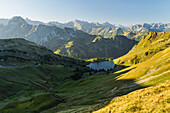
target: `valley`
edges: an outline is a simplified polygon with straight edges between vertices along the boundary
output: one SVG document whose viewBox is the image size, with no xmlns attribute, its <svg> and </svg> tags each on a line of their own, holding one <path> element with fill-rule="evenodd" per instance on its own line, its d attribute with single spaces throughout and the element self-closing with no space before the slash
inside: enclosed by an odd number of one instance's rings
<svg viewBox="0 0 170 113">
<path fill-rule="evenodd" d="M 120 112 L 143 112 L 147 111 L 160 112 L 169 112 L 169 98 L 170 90 L 169 85 L 170 73 L 169 68 L 170 70 L 170 32 L 150 32 L 126 54 L 116 59 L 110 58 L 104 58 L 78 59 L 57 55 L 47 48 L 21 38 L 7 39 L 1 39 L 0 42 L 0 84 L 0 112 L 8 113 L 12 112 L 13 113 L 21 112 L 30 113 L 38 112 L 47 113 L 73 113 L 80 112 L 84 113 L 97 112 L 101 113 Z M 114 68 L 106 71 L 102 70 L 94 70 L 85 66 L 91 63 L 95 63 L 109 60 L 114 61 L 115 65 Z M 70 43 L 66 48 L 73 47 Z M 115 41 L 120 37 L 114 37 Z M 122 37 L 122 41 L 128 39 Z M 12 68 L 5 68 L 8 66 L 12 66 Z M 99 41 L 104 39 L 99 38 Z"/>
</svg>

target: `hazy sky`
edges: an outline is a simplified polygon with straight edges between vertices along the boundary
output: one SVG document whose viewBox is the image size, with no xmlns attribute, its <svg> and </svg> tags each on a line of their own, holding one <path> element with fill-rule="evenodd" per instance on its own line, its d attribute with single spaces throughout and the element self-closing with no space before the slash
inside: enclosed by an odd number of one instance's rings
<svg viewBox="0 0 170 113">
<path fill-rule="evenodd" d="M 38 20 L 46 22 L 52 20 L 61 22 L 65 22 L 76 19 L 89 21 L 90 22 L 109 22 L 113 24 L 119 24 L 128 25 L 138 23 L 142 23 L 146 22 L 150 23 L 155 22 L 160 22 L 165 23 L 170 22 L 170 0 L 0 0 L 0 18 L 10 18 L 14 16 L 21 16 L 25 18 L 29 18 L 34 20 Z"/>
</svg>

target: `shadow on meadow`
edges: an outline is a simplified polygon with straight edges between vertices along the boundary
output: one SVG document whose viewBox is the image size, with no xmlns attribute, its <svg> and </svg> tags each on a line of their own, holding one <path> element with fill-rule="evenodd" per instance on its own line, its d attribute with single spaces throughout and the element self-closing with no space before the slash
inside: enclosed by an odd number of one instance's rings
<svg viewBox="0 0 170 113">
<path fill-rule="evenodd" d="M 133 69 L 127 69 L 118 73 L 112 73 L 126 68 L 128 67 L 121 65 L 116 65 L 114 69 L 109 71 L 96 71 L 96 72 L 87 69 L 86 73 L 91 73 L 93 74 L 89 76 L 84 78 L 80 78 L 81 76 L 75 79 L 69 76 L 65 78 L 64 79 L 63 83 L 55 87 L 51 88 L 49 86 L 49 90 L 44 90 L 46 91 L 36 89 L 26 90 L 23 92 L 15 95 L 11 97 L 8 98 L 10 98 L 7 103 L 0 102 L 0 104 L 3 104 L 4 106 L 0 111 L 5 112 L 12 112 L 14 113 L 19 111 L 24 112 L 41 112 L 45 110 L 49 112 L 64 112 L 73 108 L 73 112 L 91 112 L 100 108 L 108 104 L 110 100 L 118 96 L 121 96 L 129 93 L 138 89 L 145 88 L 135 83 L 136 82 L 132 79 L 126 80 L 118 80 L 117 78 L 121 75 L 128 72 L 129 71 Z M 83 74 L 83 71 L 77 71 L 71 70 L 67 72 L 72 73 L 72 74 L 74 78 L 77 74 L 79 75 Z M 46 79 L 48 80 L 48 84 L 53 83 L 54 81 L 47 78 Z M 63 67 L 59 67 L 60 70 Z M 45 78 L 42 79 L 45 80 Z M 29 88 L 29 83 L 28 86 Z"/>
</svg>

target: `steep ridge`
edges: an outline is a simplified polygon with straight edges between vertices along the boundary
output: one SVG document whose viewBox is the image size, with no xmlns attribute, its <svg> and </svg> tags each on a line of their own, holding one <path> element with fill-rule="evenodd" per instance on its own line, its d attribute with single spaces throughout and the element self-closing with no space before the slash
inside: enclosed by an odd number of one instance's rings
<svg viewBox="0 0 170 113">
<path fill-rule="evenodd" d="M 143 38 L 138 44 L 133 47 L 131 51 L 126 55 L 119 58 L 115 60 L 116 63 L 121 64 L 130 65 L 139 63 L 144 61 L 150 58 L 157 53 L 164 50 L 165 49 L 170 46 L 170 32 L 159 33 L 155 32 L 151 32 Z"/>
</svg>

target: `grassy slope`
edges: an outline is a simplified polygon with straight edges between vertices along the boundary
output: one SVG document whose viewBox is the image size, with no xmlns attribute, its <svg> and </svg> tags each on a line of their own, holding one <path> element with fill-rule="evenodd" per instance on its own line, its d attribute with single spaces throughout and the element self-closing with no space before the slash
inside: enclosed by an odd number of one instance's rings
<svg viewBox="0 0 170 113">
<path fill-rule="evenodd" d="M 130 112 L 141 113 L 148 112 L 157 113 L 166 112 L 166 113 L 170 112 L 170 80 L 168 81 L 167 81 L 158 85 L 147 88 L 142 89 L 135 91 L 123 96 L 114 98 L 110 103 L 110 104 L 103 108 L 93 113 L 115 113 Z"/>
<path fill-rule="evenodd" d="M 0 92 L 0 97 L 1 101 L 0 104 L 0 108 L 7 104 L 17 100 L 21 101 L 31 98 L 31 95 L 36 95 L 40 93 L 50 92 L 50 90 L 55 88 L 55 87 L 59 85 L 67 79 L 65 78 L 67 78 L 74 74 L 74 69 L 68 67 L 68 68 L 61 65 L 43 65 L 41 66 L 30 66 L 18 68 L 0 68 Z M 5 97 L 8 96 L 9 96 L 9 98 Z"/>
<path fill-rule="evenodd" d="M 168 75 L 170 75 L 170 47 L 166 49 L 165 50 L 160 52 L 156 54 L 151 58 L 150 59 L 136 65 L 134 69 L 122 75 L 123 76 L 118 79 L 136 79 L 137 82 L 140 83 L 147 85 L 155 85 L 160 82 L 164 82 L 162 81 L 166 80 L 170 78 Z"/>
<path fill-rule="evenodd" d="M 127 54 L 115 60 L 114 59 L 115 63 L 120 64 L 128 65 L 128 66 L 142 62 L 150 58 L 157 53 L 164 50 L 165 49 L 170 46 L 170 32 L 162 33 L 151 32 L 143 38 L 138 44 L 134 46 L 132 50 Z"/>
<path fill-rule="evenodd" d="M 169 100 L 170 96 L 169 94 L 170 92 L 170 87 L 169 81 L 165 81 L 170 79 L 170 47 L 166 47 L 169 45 L 169 33 L 155 35 L 155 33 L 150 33 L 149 36 L 144 37 L 148 40 L 142 39 L 141 42 L 135 47 L 137 48 L 133 50 L 128 54 L 118 59 L 119 60 L 123 60 L 126 65 L 127 63 L 125 59 L 124 60 L 125 57 L 130 58 L 130 55 L 133 54 L 139 55 L 139 56 L 149 49 L 155 51 L 155 49 L 160 50 L 150 56 L 142 57 L 141 56 L 140 62 L 142 63 L 137 62 L 136 66 L 135 64 L 128 68 L 117 72 L 115 73 L 120 73 L 128 69 L 132 69 L 132 70 L 128 72 L 117 77 L 117 80 L 123 80 L 134 79 L 134 82 L 140 85 L 141 86 L 154 86 L 155 87 L 151 87 L 130 93 L 130 94 L 113 99 L 110 104 L 96 112 L 97 113 L 123 112 L 156 112 L 154 113 L 161 112 L 170 112 Z M 151 42 L 151 35 L 154 36 L 155 40 Z M 159 85 L 158 86 L 159 83 L 163 83 Z M 135 51 L 140 51 L 138 52 Z"/>
<path fill-rule="evenodd" d="M 67 66 L 76 67 L 84 64 L 83 63 L 83 62 L 79 60 L 76 60 L 72 58 L 60 56 L 61 55 L 56 55 L 50 50 L 44 47 L 28 41 L 24 39 L 18 38 L 14 38 L 16 39 L 0 39 L 0 65 L 9 66 L 28 65 L 45 64 L 54 64 L 52 65 L 58 64 Z"/>
</svg>

